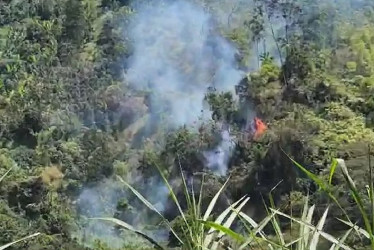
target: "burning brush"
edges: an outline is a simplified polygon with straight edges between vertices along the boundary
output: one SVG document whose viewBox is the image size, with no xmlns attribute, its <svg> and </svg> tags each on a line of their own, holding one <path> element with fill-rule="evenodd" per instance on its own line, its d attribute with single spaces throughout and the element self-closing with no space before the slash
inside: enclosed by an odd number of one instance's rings
<svg viewBox="0 0 374 250">
<path fill-rule="evenodd" d="M 249 118 L 246 128 L 244 130 L 244 134 L 246 139 L 249 140 L 256 140 L 258 139 L 266 132 L 268 128 L 266 124 L 259 118 L 257 117 L 253 117 L 255 118 Z"/>
<path fill-rule="evenodd" d="M 262 135 L 266 132 L 267 128 L 266 124 L 259 118 L 257 117 L 255 117 L 254 120 L 255 127 L 254 128 L 253 139 L 256 140 Z"/>
</svg>

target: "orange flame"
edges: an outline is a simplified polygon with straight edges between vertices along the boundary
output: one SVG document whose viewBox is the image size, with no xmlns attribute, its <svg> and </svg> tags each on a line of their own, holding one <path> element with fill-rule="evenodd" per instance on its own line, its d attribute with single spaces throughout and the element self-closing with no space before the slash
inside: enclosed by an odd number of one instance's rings
<svg viewBox="0 0 374 250">
<path fill-rule="evenodd" d="M 255 122 L 255 129 L 256 127 L 255 131 L 254 136 L 253 138 L 256 139 L 260 137 L 267 129 L 267 127 L 265 123 L 259 118 L 256 117 L 254 118 Z"/>
</svg>

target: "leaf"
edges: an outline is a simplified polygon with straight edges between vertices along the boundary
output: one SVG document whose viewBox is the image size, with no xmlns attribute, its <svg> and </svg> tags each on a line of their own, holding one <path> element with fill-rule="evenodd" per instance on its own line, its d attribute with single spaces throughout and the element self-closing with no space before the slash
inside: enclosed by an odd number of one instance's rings
<svg viewBox="0 0 374 250">
<path fill-rule="evenodd" d="M 246 197 L 244 195 L 243 197 L 230 206 L 226 209 L 219 215 L 215 221 L 216 224 L 221 224 L 224 219 L 230 212 L 232 207 L 236 206 L 240 202 Z M 203 246 L 206 248 L 208 247 L 212 240 L 213 236 L 214 235 L 212 235 L 215 230 L 212 227 L 208 232 L 208 233 L 204 240 Z M 204 221 L 206 221 L 205 219 Z"/>
<path fill-rule="evenodd" d="M 351 228 L 348 230 L 347 231 L 339 241 L 342 245 L 344 242 L 351 233 L 353 230 L 353 228 Z M 340 248 L 335 244 L 333 244 L 330 249 L 331 250 L 337 250 Z"/>
<path fill-rule="evenodd" d="M 326 185 L 323 180 L 322 180 L 319 178 L 314 174 L 309 171 L 302 166 L 291 158 L 283 149 L 282 150 L 291 161 L 302 171 L 319 186 L 319 188 L 326 192 L 331 199 L 335 202 L 343 213 L 344 213 L 345 216 L 349 221 L 349 217 L 346 212 L 342 207 L 336 198 L 332 193 L 330 187 L 330 185 Z"/>
<path fill-rule="evenodd" d="M 338 218 L 336 219 L 338 220 L 345 224 L 349 226 L 357 232 L 358 232 L 364 236 L 368 239 L 370 239 L 370 236 L 368 232 L 364 229 L 358 226 L 353 224 L 352 222 L 348 222 Z"/>
<path fill-rule="evenodd" d="M 303 234 L 301 234 L 305 237 L 304 239 L 305 243 L 305 247 L 304 249 L 308 246 L 309 242 L 309 234 L 311 230 L 309 227 L 304 227 Z M 315 207 L 315 205 L 313 205 L 313 206 L 309 208 L 306 220 L 304 221 L 310 224 L 312 224 L 312 220 Z"/>
<path fill-rule="evenodd" d="M 215 195 L 209 204 L 209 205 L 203 217 L 203 220 L 206 221 L 210 215 L 219 197 L 219 196 L 223 190 L 226 186 L 230 178 L 231 177 L 229 177 L 220 189 Z"/>
<path fill-rule="evenodd" d="M 319 231 L 319 234 L 327 240 L 338 245 L 340 247 L 347 250 L 351 250 L 353 249 L 348 246 L 339 242 L 336 238 L 329 234 L 325 232 L 321 231 Z M 273 212 L 292 220 L 300 224 L 302 224 L 308 227 L 313 230 L 317 230 L 315 226 L 311 225 L 311 224 L 300 220 L 292 217 L 279 211 L 278 211 L 271 208 L 269 209 L 273 211 Z"/>
<path fill-rule="evenodd" d="M 168 188 L 171 196 L 172 196 L 173 201 L 174 201 L 178 208 L 179 212 L 183 219 L 186 224 L 187 226 L 188 224 L 188 223 L 186 219 L 183 211 L 173 190 L 166 178 L 163 174 L 161 169 L 160 168 L 157 164 L 155 164 L 161 176 Z"/>
<path fill-rule="evenodd" d="M 238 215 L 240 211 L 247 202 L 248 202 L 249 198 L 248 196 L 244 201 L 240 203 L 237 209 L 232 208 L 233 211 L 229 217 L 223 225 L 226 228 L 230 228 L 233 222 Z M 214 242 L 212 248 L 210 249 L 216 250 L 218 246 L 218 242 Z M 219 238 L 217 239 L 221 239 L 221 237 L 225 234 L 222 232 L 220 232 L 217 237 Z"/>
<path fill-rule="evenodd" d="M 241 235 L 224 226 L 221 225 L 214 222 L 209 221 L 205 221 L 201 220 L 201 222 L 207 226 L 208 226 L 223 233 L 224 234 L 229 236 L 233 239 L 241 243 L 245 241 L 245 238 Z"/>
<path fill-rule="evenodd" d="M 338 161 L 335 159 L 334 158 L 330 167 L 329 181 L 329 185 L 331 185 L 333 175 L 334 175 L 336 168 L 338 164 Z"/>
<path fill-rule="evenodd" d="M 251 234 L 255 236 L 258 234 L 260 234 L 262 239 L 268 241 L 263 232 L 262 231 L 267 224 L 271 221 L 275 214 L 276 213 L 271 213 L 266 217 L 254 228 L 254 232 L 252 233 Z M 241 250 L 243 249 L 253 241 L 253 238 L 250 239 L 245 242 L 245 243 L 240 246 L 239 250 Z M 248 220 L 249 217 L 244 214 L 245 213 L 240 212 L 240 215 L 250 223 L 251 223 L 252 220 Z"/>
<path fill-rule="evenodd" d="M 8 73 L 11 73 L 12 69 L 12 67 L 8 64 L 6 64 L 6 69 Z"/>
<path fill-rule="evenodd" d="M 308 227 L 307 227 L 304 225 L 300 225 L 299 234 L 301 237 L 300 241 L 297 242 L 297 249 L 299 250 L 303 250 L 307 246 L 309 239 L 309 234 Z M 305 200 L 305 202 L 302 213 L 301 220 L 310 223 L 310 221 L 308 221 L 308 217 L 310 209 L 308 209 L 308 205 L 309 195 L 308 195 Z M 311 207 L 314 209 L 314 206 Z M 313 211 L 312 212 L 313 214 Z"/>
<path fill-rule="evenodd" d="M 330 187 L 328 186 L 319 178 L 317 176 L 306 169 L 298 163 L 295 161 L 290 157 L 283 151 L 294 164 L 301 170 L 311 179 L 317 184 L 320 188 L 328 193 L 330 193 Z"/>
<path fill-rule="evenodd" d="M 279 220 L 278 222 L 277 216 L 274 216 L 271 221 L 272 221 L 273 227 L 279 240 L 280 240 L 281 245 L 285 245 L 285 241 L 279 225 Z M 273 188 L 272 189 L 269 194 L 270 202 L 272 208 L 275 209 L 275 205 L 273 197 L 271 193 L 281 182 L 280 182 Z"/>
<path fill-rule="evenodd" d="M 322 231 L 324 225 L 326 220 L 329 208 L 327 208 L 319 221 L 316 228 L 311 241 L 310 248 L 312 250 L 316 250 L 317 248 L 318 243 L 320 234 L 320 231 Z"/>
<path fill-rule="evenodd" d="M 180 242 L 183 246 L 184 243 L 183 242 L 173 229 L 168 220 L 166 220 L 160 212 L 149 202 L 136 190 L 129 184 L 123 180 L 120 176 L 117 176 L 117 178 L 129 188 L 144 204 L 150 209 L 156 212 L 163 220 L 168 226 L 171 231 L 174 235 Z"/>
<path fill-rule="evenodd" d="M 164 175 L 161 169 L 158 165 L 159 164 L 155 164 L 163 180 L 167 187 L 172 198 L 172 199 L 176 205 L 182 218 L 183 218 L 185 225 L 187 228 L 190 234 L 191 239 L 193 239 L 192 230 L 189 223 L 188 222 L 183 211 L 175 194 L 173 190 L 168 181 Z"/>
<path fill-rule="evenodd" d="M 144 233 L 136 229 L 130 225 L 123 221 L 113 218 L 90 218 L 96 220 L 100 220 L 112 222 L 129 230 L 135 233 L 140 235 L 154 245 L 156 249 L 162 250 L 165 249 L 161 246 L 153 239 Z"/>
<path fill-rule="evenodd" d="M 239 215 L 245 219 L 253 228 L 257 228 L 259 227 L 259 223 L 258 225 L 254 220 L 244 213 L 242 212 L 240 212 Z M 264 233 L 262 231 L 258 231 L 259 234 L 264 238 L 266 238 Z"/>
<path fill-rule="evenodd" d="M 345 163 L 343 159 L 337 159 L 339 166 L 342 171 L 343 175 L 346 180 L 346 181 L 349 186 L 352 195 L 355 201 L 359 208 L 361 214 L 363 218 L 366 229 L 370 236 L 371 244 L 374 249 L 374 240 L 372 232 L 372 230 L 369 219 L 360 196 L 355 184 L 349 174 Z"/>
<path fill-rule="evenodd" d="M 33 234 L 28 236 L 12 242 L 4 245 L 2 246 L 0 246 L 0 250 L 3 250 L 17 243 L 31 238 L 40 235 L 39 231 L 38 233 Z"/>
</svg>

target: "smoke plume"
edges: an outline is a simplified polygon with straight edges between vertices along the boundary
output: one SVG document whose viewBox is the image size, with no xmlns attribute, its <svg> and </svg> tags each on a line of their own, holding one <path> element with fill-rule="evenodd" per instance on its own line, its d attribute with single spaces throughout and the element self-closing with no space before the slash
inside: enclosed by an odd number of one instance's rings
<svg viewBox="0 0 374 250">
<path fill-rule="evenodd" d="M 145 226 L 151 224 L 152 214 L 147 207 L 138 200 L 130 191 L 125 188 L 123 183 L 113 179 L 106 179 L 94 186 L 85 188 L 77 199 L 77 208 L 80 215 L 87 218 L 100 218 L 107 217 L 111 218 L 116 217 L 130 224 L 135 228 L 142 231 L 148 235 L 159 240 L 167 240 L 168 232 L 166 229 L 159 226 L 155 229 L 149 228 Z M 125 246 L 129 246 L 144 241 L 129 231 L 116 231 L 112 224 L 98 220 L 89 220 L 88 223 L 82 224 L 80 230 L 76 236 L 87 246 L 92 246 L 97 239 L 107 244 L 113 248 L 120 249 Z M 165 184 L 160 178 L 151 177 L 146 180 L 136 178 L 130 183 L 151 203 L 161 213 L 165 212 L 169 191 Z M 119 206 L 125 206 L 122 215 L 119 209 Z M 137 172 L 137 176 L 142 176 Z"/>
<path fill-rule="evenodd" d="M 150 92 L 150 106 L 152 114 L 167 113 L 169 125 L 173 127 L 184 125 L 189 126 L 194 124 L 201 115 L 203 119 L 210 119 L 210 112 L 204 106 L 204 98 L 208 87 L 213 86 L 219 91 L 232 91 L 244 74 L 236 68 L 235 56 L 236 50 L 231 44 L 220 36 L 214 28 L 211 16 L 206 13 L 202 8 L 189 2 L 177 0 L 179 1 L 169 1 L 165 4 L 161 1 L 150 6 L 143 5 L 138 9 L 130 27 L 130 39 L 133 43 L 133 55 L 129 61 L 129 69 L 127 73 L 128 82 L 135 89 Z"/>
<path fill-rule="evenodd" d="M 135 8 L 136 13 L 131 22 L 128 34 L 133 46 L 133 53 L 127 64 L 126 80 L 131 87 L 137 91 L 148 92 L 148 104 L 151 117 L 146 126 L 151 127 L 158 126 L 162 115 L 167 114 L 167 119 L 163 122 L 172 128 L 176 128 L 184 125 L 190 127 L 195 126 L 199 119 L 206 121 L 211 119 L 209 108 L 205 106 L 204 100 L 208 87 L 213 87 L 218 91 L 225 91 L 234 92 L 234 86 L 242 79 L 243 74 L 236 65 L 236 49 L 218 33 L 213 24 L 212 17 L 200 7 L 190 2 L 178 0 L 169 2 L 161 1 L 150 4 L 140 4 Z M 115 182 L 109 181 L 92 188 L 86 188 L 80 195 L 78 205 L 81 215 L 89 217 L 113 217 L 118 203 L 124 196 L 127 200 L 131 195 L 123 190 L 123 186 Z M 222 140 L 215 152 L 206 152 L 207 167 L 219 175 L 225 175 L 232 148 L 232 140 L 227 129 L 222 134 Z M 133 180 L 138 184 L 144 182 L 143 190 L 138 190 L 161 212 L 165 212 L 168 196 L 168 189 L 157 179 L 151 179 L 146 180 Z M 139 229 L 142 225 L 150 224 L 150 217 L 143 205 L 139 203 L 134 206 L 135 213 L 124 219 L 128 223 Z M 112 238 L 116 235 L 109 226 L 96 222 L 84 228 L 86 233 L 101 235 L 103 240 Z"/>
<path fill-rule="evenodd" d="M 213 151 L 203 152 L 204 156 L 207 162 L 207 167 L 213 171 L 216 175 L 221 176 L 225 176 L 227 172 L 228 166 L 228 164 L 235 146 L 234 141 L 234 137 L 233 139 L 230 135 L 229 130 L 223 130 L 221 134 L 222 141 L 219 144 Z"/>
</svg>

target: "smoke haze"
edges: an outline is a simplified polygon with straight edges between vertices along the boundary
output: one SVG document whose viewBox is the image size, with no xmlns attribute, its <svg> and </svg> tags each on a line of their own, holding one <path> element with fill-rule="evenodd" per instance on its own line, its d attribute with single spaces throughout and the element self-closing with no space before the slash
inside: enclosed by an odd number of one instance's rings
<svg viewBox="0 0 374 250">
<path fill-rule="evenodd" d="M 212 119 L 209 107 L 204 105 L 204 100 L 208 87 L 213 87 L 218 91 L 228 91 L 234 93 L 234 86 L 242 79 L 244 72 L 240 71 L 236 64 L 236 48 L 221 36 L 213 26 L 212 17 L 200 7 L 189 2 L 177 0 L 166 3 L 162 1 L 152 4 L 139 4 L 136 8 L 136 13 L 131 21 L 128 34 L 133 46 L 133 53 L 128 62 L 128 70 L 126 74 L 126 80 L 133 89 L 149 93 L 148 104 L 151 117 L 146 127 L 154 127 L 159 125 L 161 113 L 168 114 L 165 121 L 170 128 L 176 128 L 184 125 L 188 127 L 194 127 L 200 118 L 204 121 Z M 130 194 L 125 192 L 120 184 L 109 180 L 91 188 L 86 188 L 80 195 L 78 205 L 81 215 L 88 217 L 113 217 L 118 203 L 123 198 L 129 199 Z M 207 161 L 206 166 L 219 175 L 226 175 L 227 166 L 232 150 L 232 141 L 228 131 L 222 131 L 222 141 L 214 151 L 203 153 Z M 158 177 L 143 180 L 139 172 L 136 178 L 131 182 L 144 183 L 144 187 L 139 190 L 161 213 L 165 211 L 168 197 L 168 190 Z M 95 222 L 84 228 L 84 233 L 104 236 L 100 238 L 111 245 L 117 247 L 124 242 L 111 242 L 116 235 L 111 226 L 100 222 Z M 126 222 L 139 229 L 143 226 L 150 223 L 146 209 L 143 204 L 138 204 L 133 208 L 137 211 Z"/>
<path fill-rule="evenodd" d="M 204 106 L 203 101 L 208 87 L 213 86 L 220 91 L 234 91 L 234 85 L 238 83 L 244 74 L 237 69 L 235 59 L 236 50 L 229 42 L 225 40 L 217 33 L 212 25 L 211 17 L 201 8 L 186 1 L 175 1 L 165 4 L 161 1 L 157 4 L 152 4 L 151 6 L 143 5 L 138 11 L 130 26 L 130 38 L 134 45 L 133 55 L 129 62 L 129 68 L 127 76 L 130 85 L 136 89 L 150 92 L 151 113 L 156 114 L 165 110 L 169 115 L 168 120 L 170 126 L 175 127 L 183 125 L 189 126 L 194 124 L 202 113 L 202 119 L 210 119 L 210 112 Z"/>
</svg>

